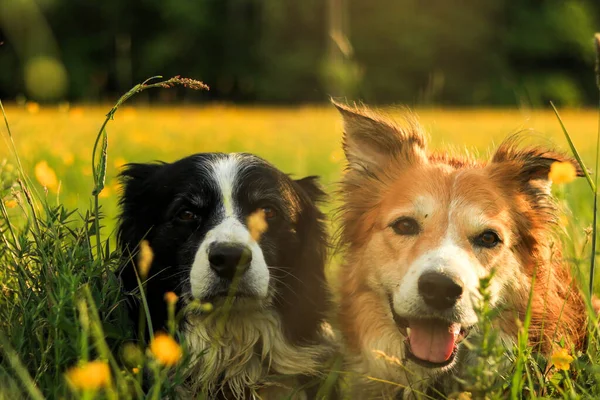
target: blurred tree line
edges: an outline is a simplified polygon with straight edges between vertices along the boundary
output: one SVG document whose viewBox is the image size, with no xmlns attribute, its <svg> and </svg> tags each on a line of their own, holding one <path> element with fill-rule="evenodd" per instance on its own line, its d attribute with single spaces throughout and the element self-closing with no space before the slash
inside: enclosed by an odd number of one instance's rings
<svg viewBox="0 0 600 400">
<path fill-rule="evenodd" d="M 102 101 L 111 99 L 145 78 L 155 75 L 180 75 L 201 79 L 211 87 L 211 92 L 199 95 L 175 91 L 161 91 L 161 100 L 204 97 L 224 101 L 278 103 L 323 102 L 330 96 L 343 96 L 371 103 L 443 104 L 454 105 L 546 105 L 550 99 L 564 105 L 591 105 L 597 102 L 594 74 L 593 32 L 600 29 L 600 0 L 236 0 L 106 0 L 99 2 L 84 0 L 0 0 L 0 97 L 7 100 L 22 96 L 43 101 Z"/>
</svg>

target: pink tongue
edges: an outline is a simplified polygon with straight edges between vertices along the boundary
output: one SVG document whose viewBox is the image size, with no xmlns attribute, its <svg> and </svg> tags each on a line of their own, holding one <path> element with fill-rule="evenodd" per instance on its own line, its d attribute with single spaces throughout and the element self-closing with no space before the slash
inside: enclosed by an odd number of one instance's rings
<svg viewBox="0 0 600 400">
<path fill-rule="evenodd" d="M 460 331 L 460 324 L 449 324 L 439 321 L 415 320 L 411 320 L 409 324 L 410 330 L 409 339 L 410 348 L 414 356 L 420 359 L 436 363 L 442 363 L 448 360 L 451 356 L 455 347 L 455 343 Z"/>
</svg>

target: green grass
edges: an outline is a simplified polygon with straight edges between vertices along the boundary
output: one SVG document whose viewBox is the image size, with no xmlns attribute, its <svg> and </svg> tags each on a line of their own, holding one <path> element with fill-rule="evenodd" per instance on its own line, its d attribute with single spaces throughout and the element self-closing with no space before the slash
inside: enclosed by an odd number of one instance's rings
<svg viewBox="0 0 600 400">
<path fill-rule="evenodd" d="M 149 355 L 144 345 L 126 345 L 134 336 L 133 328 L 126 318 L 123 299 L 115 272 L 121 262 L 121 255 L 114 251 L 114 224 L 117 189 L 112 182 L 119 163 L 111 163 L 112 148 L 117 152 L 115 159 L 125 160 L 124 151 L 133 141 L 138 147 L 127 155 L 127 161 L 148 161 L 154 158 L 172 158 L 194 151 L 249 151 L 261 154 L 283 169 L 297 173 L 322 175 L 330 192 L 340 173 L 343 158 L 339 149 L 339 125 L 334 124 L 335 112 L 321 109 L 277 110 L 245 110 L 227 109 L 197 110 L 202 116 L 212 112 L 209 122 L 229 127 L 203 125 L 203 139 L 195 138 L 181 144 L 176 136 L 118 130 L 118 123 L 106 125 L 117 113 L 118 104 L 109 113 L 97 136 L 73 141 L 72 147 L 36 154 L 26 150 L 29 142 L 19 143 L 22 132 L 6 123 L 7 150 L 4 154 L 11 161 L 0 164 L 0 266 L 0 399 L 33 398 L 159 398 L 173 394 L 181 382 L 186 356 L 169 377 L 169 368 L 161 366 Z M 508 355 L 513 367 L 506 376 L 498 377 L 494 372 L 507 360 L 491 323 L 496 313 L 483 302 L 479 310 L 483 337 L 473 348 L 477 358 L 462 384 L 473 398 L 539 397 L 576 398 L 600 398 L 600 365 L 598 336 L 595 328 L 590 327 L 589 350 L 574 356 L 570 371 L 558 371 L 546 360 L 537 356 L 527 344 L 527 317 L 513 353 Z M 593 195 L 585 178 L 566 187 L 556 187 L 555 193 L 568 218 L 564 224 L 566 257 L 587 287 L 590 261 L 590 236 L 596 229 L 587 230 L 594 220 Z M 502 112 L 483 112 L 424 110 L 425 123 L 435 132 L 454 129 L 454 133 L 433 137 L 433 146 L 442 147 L 446 142 L 461 143 L 460 138 L 482 151 L 490 140 L 471 133 L 478 126 L 490 130 L 490 115 L 496 115 L 496 142 L 516 127 L 507 122 Z M 107 362 L 112 372 L 111 385 L 99 391 L 77 391 L 66 382 L 65 373 L 70 367 L 97 359 Z M 564 128 L 570 133 L 569 121 L 577 121 L 577 132 L 567 137 L 580 150 L 582 160 L 594 160 L 592 141 L 573 112 L 567 115 Z M 32 167 L 46 158 L 58 173 L 66 189 L 43 189 Z M 144 392 L 139 371 L 145 367 L 150 371 L 150 385 Z M 242 114 L 248 126 L 223 122 L 236 113 Z M 333 373 L 326 380 L 319 393 L 326 393 L 336 380 Z M 427 117 L 445 113 L 452 116 L 438 124 Z M 553 120 L 554 137 L 560 141 L 561 130 L 558 120 Z M 323 129 L 323 122 L 328 134 L 301 133 L 307 129 Z M 70 164 L 60 157 L 68 152 L 76 155 Z M 87 177 L 82 168 L 91 161 L 92 168 Z M 462 133 L 458 127 L 470 124 L 473 130 Z M 226 130 L 222 135 L 213 135 L 217 128 Z M 113 124 L 119 136 L 109 135 Z M 486 294 L 486 281 L 482 281 L 482 295 Z M 250 142 L 247 135 L 253 131 L 257 134 Z M 125 96 L 141 90 L 138 86 Z M 339 369 L 339 362 L 335 361 L 332 368 Z M 52 114 L 55 119 L 64 118 L 59 114 Z M 135 111 L 124 109 L 125 116 Z M 135 124 L 145 124 L 142 117 Z"/>
</svg>

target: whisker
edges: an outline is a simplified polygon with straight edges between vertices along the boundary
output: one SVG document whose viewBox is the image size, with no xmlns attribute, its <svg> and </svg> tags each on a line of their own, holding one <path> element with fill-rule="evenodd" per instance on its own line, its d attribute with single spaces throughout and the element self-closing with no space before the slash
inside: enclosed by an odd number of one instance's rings
<svg viewBox="0 0 600 400">
<path fill-rule="evenodd" d="M 268 268 L 276 271 L 285 273 L 288 276 L 292 277 L 298 281 L 299 283 L 303 284 L 304 282 L 291 272 L 291 271 L 283 269 L 283 267 L 273 266 L 268 266 Z"/>
</svg>

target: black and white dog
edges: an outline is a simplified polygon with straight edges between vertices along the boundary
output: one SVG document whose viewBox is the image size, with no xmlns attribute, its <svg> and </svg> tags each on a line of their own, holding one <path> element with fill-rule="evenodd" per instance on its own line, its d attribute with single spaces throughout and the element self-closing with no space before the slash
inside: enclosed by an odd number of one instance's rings
<svg viewBox="0 0 600 400">
<path fill-rule="evenodd" d="M 142 240 L 147 240 L 154 255 L 145 286 L 154 329 L 164 328 L 167 315 L 164 293 L 172 291 L 178 295 L 180 309 L 194 299 L 213 304 L 214 310 L 209 315 L 189 312 L 180 326 L 193 358 L 188 390 L 194 393 L 203 392 L 211 398 L 271 398 L 276 391 L 266 379 L 268 375 L 308 376 L 315 373 L 327 348 L 320 340 L 321 324 L 325 316 L 327 298 L 324 272 L 327 244 L 324 217 L 316 205 L 324 196 L 315 177 L 293 180 L 261 158 L 248 154 L 203 153 L 190 156 L 173 163 L 128 164 L 120 176 L 124 185 L 118 234 L 119 244 L 125 254 L 135 254 Z M 257 241 L 251 235 L 247 222 L 250 215 L 262 209 L 268 228 Z M 129 261 L 120 272 L 125 291 L 135 293 L 138 287 L 135 272 L 135 261 Z M 236 279 L 235 298 L 227 316 L 219 315 L 235 275 Z M 135 303 L 134 314 L 140 311 L 140 305 Z"/>
</svg>

